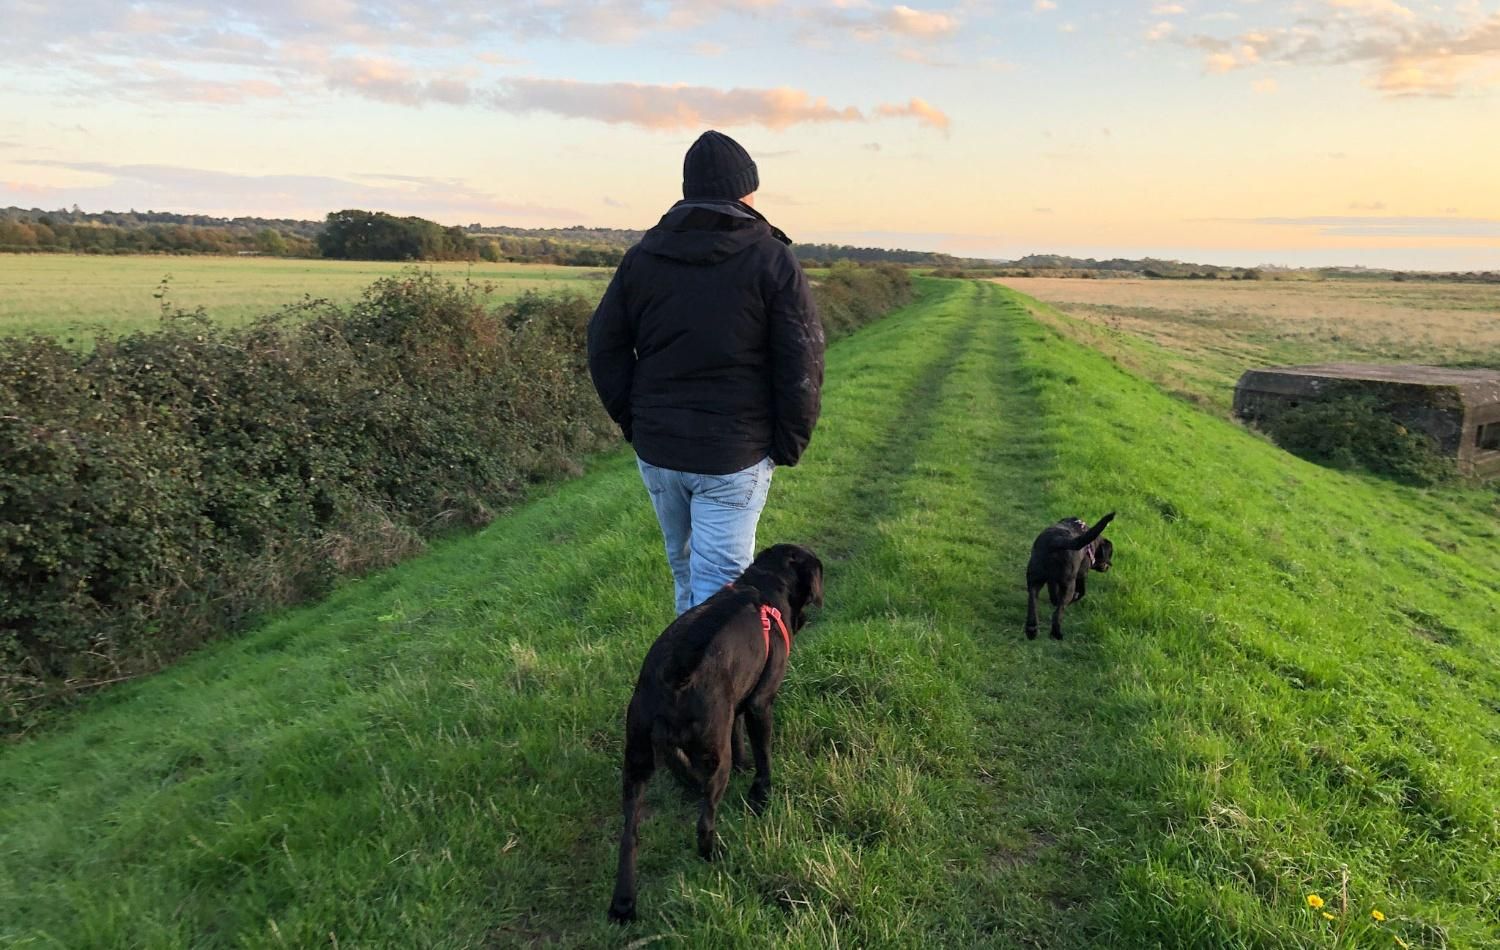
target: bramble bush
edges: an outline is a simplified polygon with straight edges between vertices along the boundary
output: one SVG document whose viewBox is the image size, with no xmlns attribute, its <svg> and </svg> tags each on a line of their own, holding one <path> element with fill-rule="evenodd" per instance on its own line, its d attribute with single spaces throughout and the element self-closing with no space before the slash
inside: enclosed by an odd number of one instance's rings
<svg viewBox="0 0 1500 950">
<path fill-rule="evenodd" d="M 901 266 L 887 263 L 864 265 L 849 261 L 840 261 L 833 264 L 825 276 L 815 281 L 814 294 L 827 336 L 831 339 L 849 332 L 913 300 L 914 291 L 909 272 Z"/>
<path fill-rule="evenodd" d="M 397 563 L 442 531 L 483 525 L 533 483 L 578 474 L 586 454 L 618 444 L 617 432 L 598 403 L 587 372 L 584 339 L 593 304 L 581 297 L 534 295 L 495 308 L 486 287 L 414 274 L 379 281 L 351 306 L 309 301 L 234 330 L 214 325 L 200 313 L 169 313 L 158 330 L 103 340 L 86 353 L 46 338 L 0 339 L 0 730 L 24 729 L 50 701 L 158 668 L 212 637 L 241 626 L 258 612 L 324 595 L 338 578 Z M 815 288 L 830 337 L 848 331 L 912 299 L 910 279 L 900 267 L 839 264 Z"/>
<path fill-rule="evenodd" d="M 1457 477 L 1453 461 L 1440 455 L 1431 437 L 1406 427 L 1389 408 L 1370 395 L 1354 389 L 1331 388 L 1319 399 L 1286 409 L 1257 424 L 1283 449 L 1310 461 L 1340 469 L 1360 469 L 1407 484 L 1422 486 L 1436 485 Z"/>
</svg>

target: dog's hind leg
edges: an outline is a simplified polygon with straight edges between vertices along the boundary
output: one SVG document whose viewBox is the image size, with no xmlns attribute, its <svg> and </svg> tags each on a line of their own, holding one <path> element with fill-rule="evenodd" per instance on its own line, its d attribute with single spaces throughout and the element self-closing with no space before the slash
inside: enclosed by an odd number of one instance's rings
<svg viewBox="0 0 1500 950">
<path fill-rule="evenodd" d="M 1049 592 L 1054 608 L 1051 624 L 1050 635 L 1053 639 L 1063 640 L 1062 618 L 1065 608 L 1072 598 L 1072 585 L 1055 582 L 1049 582 Z"/>
<path fill-rule="evenodd" d="M 705 778 L 697 832 L 699 853 L 704 860 L 712 861 L 716 855 L 716 813 L 728 784 L 732 763 L 729 741 L 733 726 L 729 726 L 717 737 L 708 737 L 697 763 L 697 769 Z"/>
<path fill-rule="evenodd" d="M 1037 610 L 1037 602 L 1040 585 L 1033 584 L 1028 578 L 1027 590 L 1028 594 L 1027 607 L 1027 614 L 1025 626 L 1025 633 L 1028 639 L 1036 639 L 1038 627 Z"/>
<path fill-rule="evenodd" d="M 763 812 L 768 801 L 771 787 L 770 748 L 773 719 L 772 705 L 768 702 L 762 706 L 752 705 L 747 708 L 745 716 L 755 762 L 756 775 L 748 794 L 748 802 L 753 812 L 758 815 Z"/>
<path fill-rule="evenodd" d="M 654 758 L 649 725 L 637 723 L 633 706 L 628 715 L 622 785 L 623 828 L 621 833 L 616 885 L 607 917 L 613 922 L 625 923 L 636 918 L 636 856 L 640 818 L 646 785 L 654 769 Z"/>
<path fill-rule="evenodd" d="M 673 775 L 685 796 L 690 800 L 696 800 L 702 787 L 702 779 L 694 771 L 683 750 L 676 746 L 665 750 L 661 756 L 662 762 Z"/>
<path fill-rule="evenodd" d="M 750 768 L 751 762 L 746 753 L 745 743 L 746 737 L 746 716 L 743 712 L 735 716 L 733 729 L 731 737 L 731 746 L 732 762 L 734 771 L 745 771 Z"/>
</svg>

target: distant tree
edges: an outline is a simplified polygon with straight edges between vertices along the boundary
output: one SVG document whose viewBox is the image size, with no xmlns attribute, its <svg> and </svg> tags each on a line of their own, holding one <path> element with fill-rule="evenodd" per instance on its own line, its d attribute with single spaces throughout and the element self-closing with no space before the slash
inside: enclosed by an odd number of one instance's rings
<svg viewBox="0 0 1500 950">
<path fill-rule="evenodd" d="M 274 256 L 285 256 L 287 252 L 287 243 L 280 233 L 270 228 L 264 228 L 256 234 L 256 249 L 263 253 Z"/>
</svg>

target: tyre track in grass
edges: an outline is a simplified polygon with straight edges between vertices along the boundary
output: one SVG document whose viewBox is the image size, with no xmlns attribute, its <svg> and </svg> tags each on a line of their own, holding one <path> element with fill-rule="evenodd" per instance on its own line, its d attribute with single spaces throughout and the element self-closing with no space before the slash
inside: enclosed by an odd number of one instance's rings
<svg viewBox="0 0 1500 950">
<path fill-rule="evenodd" d="M 993 290 L 962 284 L 962 311 L 930 316 L 906 331 L 929 337 L 936 322 L 960 327 L 912 391 L 921 401 L 914 426 L 890 426 L 879 444 L 881 480 L 837 496 L 845 558 L 827 613 L 809 632 L 784 691 L 780 741 L 781 808 L 741 831 L 750 838 L 713 896 L 674 894 L 669 917 L 687 929 L 722 904 L 763 909 L 736 918 L 748 935 L 769 929 L 780 946 L 1064 945 L 1070 857 L 1058 846 L 1069 833 L 1063 777 L 1081 733 L 1068 708 L 1090 689 L 1057 655 L 1062 644 L 1027 644 L 1020 632 L 1024 609 L 1020 573 L 1033 534 L 1046 520 L 1044 493 L 1051 453 L 1036 380 L 1021 363 L 1018 315 Z"/>
<path fill-rule="evenodd" d="M 943 283 L 926 302 L 861 334 L 859 348 L 847 367 L 829 367 L 831 395 L 810 458 L 787 483 L 776 485 L 759 533 L 759 545 L 795 540 L 815 548 L 825 561 L 829 602 L 814 624 L 799 635 L 794 668 L 783 693 L 777 743 L 778 786 L 814 788 L 831 752 L 836 759 L 849 734 L 840 718 L 843 710 L 805 702 L 820 694 L 841 694 L 864 687 L 858 672 L 844 668 L 838 641 L 882 610 L 881 583 L 873 583 L 882 528 L 911 501 L 904 487 L 933 433 L 935 416 L 952 394 L 954 368 L 970 348 L 984 320 L 973 286 Z M 736 925 L 723 921 L 705 921 L 706 905 L 719 901 L 688 863 L 689 875 L 652 902 L 665 901 L 667 917 L 688 930 L 726 940 Z M 724 836 L 757 838 L 769 827 L 772 840 L 748 847 L 748 853 L 801 854 L 807 841 L 821 840 L 816 830 L 800 824 L 789 836 L 778 822 L 745 819 L 735 807 L 727 807 Z M 746 888 L 745 902 L 786 909 L 785 874 L 771 874 L 757 885 L 738 860 L 736 848 L 722 866 L 744 877 L 712 878 L 715 887 Z M 664 824 L 689 827 L 689 811 L 670 790 L 658 789 L 647 801 L 660 809 Z M 787 801 L 788 808 L 833 826 L 848 817 L 814 804 Z M 648 877 L 643 836 L 643 896 L 663 882 Z M 667 829 L 667 850 L 681 845 L 681 829 Z M 725 802 L 737 802 L 741 783 L 735 781 Z M 670 855 L 661 871 L 684 864 Z M 800 844 L 784 848 L 786 836 L 804 839 Z M 797 774 L 804 763 L 813 777 Z"/>
<path fill-rule="evenodd" d="M 1026 351 L 1047 338 L 1022 307 L 993 287 L 985 288 L 994 317 L 994 332 L 987 337 L 1000 370 L 991 377 L 1003 433 L 984 458 L 986 515 L 997 542 L 996 591 L 977 638 L 986 659 L 984 675 L 976 685 L 979 722 L 991 763 L 984 778 L 985 800 L 995 819 L 984 842 L 985 866 L 975 880 L 974 906 L 988 909 L 978 928 L 985 938 L 1025 946 L 1075 947 L 1088 944 L 1080 923 L 1095 889 L 1087 857 L 1092 842 L 1077 818 L 1084 801 L 1077 790 L 1095 736 L 1089 713 L 1099 692 L 1109 683 L 1109 662 L 1097 639 L 1104 616 L 1088 599 L 1068 611 L 1065 641 L 1024 639 L 1024 573 L 1032 540 L 1041 529 L 1062 517 L 1079 516 L 1091 521 L 1104 513 L 1080 510 L 1076 500 L 1054 497 L 1058 463 L 1053 446 L 1066 435 L 1066 420 L 1055 418 L 1040 397 L 1044 387 L 1058 382 L 1057 373 L 1029 365 Z M 1107 595 L 1108 579 L 1094 584 L 1095 596 Z"/>
</svg>

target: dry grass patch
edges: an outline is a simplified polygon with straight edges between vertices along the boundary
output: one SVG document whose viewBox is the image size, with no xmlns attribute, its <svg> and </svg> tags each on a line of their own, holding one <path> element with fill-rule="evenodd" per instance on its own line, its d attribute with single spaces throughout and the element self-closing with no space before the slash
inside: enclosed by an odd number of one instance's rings
<svg viewBox="0 0 1500 950">
<path fill-rule="evenodd" d="M 1008 278 L 1001 282 L 1051 307 L 1033 307 L 1037 316 L 1177 394 L 1195 401 L 1206 401 L 1227 410 L 1233 384 L 1243 370 L 1257 366 L 1342 360 L 1500 366 L 1500 286 L 1382 281 L 1342 282 L 1079 280 L 1056 278 Z"/>
</svg>

